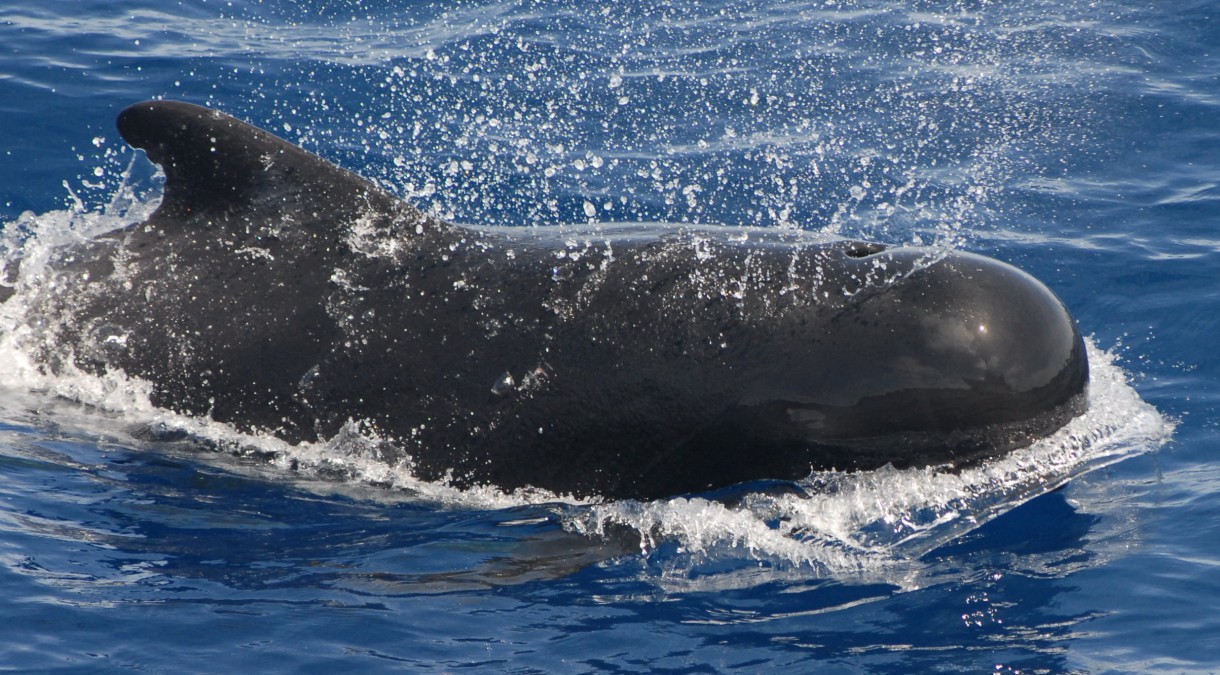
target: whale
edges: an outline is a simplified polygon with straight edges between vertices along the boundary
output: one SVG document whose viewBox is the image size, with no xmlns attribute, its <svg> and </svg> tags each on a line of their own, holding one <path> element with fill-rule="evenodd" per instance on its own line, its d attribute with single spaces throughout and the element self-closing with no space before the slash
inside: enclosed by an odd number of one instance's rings
<svg viewBox="0 0 1220 675">
<path fill-rule="evenodd" d="M 422 480 L 597 499 L 651 499 L 703 493 L 757 481 L 801 481 L 816 472 L 928 467 L 953 470 L 1025 447 L 1056 431 L 1087 408 L 1088 358 L 1076 320 L 1048 286 L 1005 262 L 959 250 L 878 243 L 795 229 L 657 223 L 485 226 L 440 220 L 364 178 L 268 132 L 216 110 L 183 102 L 156 100 L 134 104 L 117 116 L 119 134 L 164 172 L 161 201 L 147 218 L 63 249 L 46 263 L 51 278 L 21 290 L 26 307 L 24 346 L 45 373 L 120 374 L 143 385 L 153 406 L 298 444 L 327 441 L 351 429 L 376 442 L 378 455 Z"/>
</svg>

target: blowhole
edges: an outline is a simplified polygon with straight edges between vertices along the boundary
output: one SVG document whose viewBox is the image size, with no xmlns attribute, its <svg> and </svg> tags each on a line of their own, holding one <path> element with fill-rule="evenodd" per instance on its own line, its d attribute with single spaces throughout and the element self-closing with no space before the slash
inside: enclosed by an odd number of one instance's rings
<svg viewBox="0 0 1220 675">
<path fill-rule="evenodd" d="M 853 258 L 863 258 L 878 253 L 883 252 L 887 247 L 883 244 L 868 242 L 849 242 L 845 252 L 846 255 Z"/>
</svg>

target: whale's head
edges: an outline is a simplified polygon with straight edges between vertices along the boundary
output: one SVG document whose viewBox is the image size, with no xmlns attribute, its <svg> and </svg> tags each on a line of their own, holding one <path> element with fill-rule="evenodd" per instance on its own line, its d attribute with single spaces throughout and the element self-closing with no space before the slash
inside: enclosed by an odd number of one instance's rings
<svg viewBox="0 0 1220 675">
<path fill-rule="evenodd" d="M 1084 342 L 1074 320 L 1058 297 L 1042 283 L 1011 265 L 978 255 L 921 248 L 892 248 L 846 242 L 840 245 L 844 277 L 858 281 L 849 298 L 830 316 L 788 318 L 775 332 L 789 336 L 767 367 L 758 371 L 732 409 L 698 442 L 725 448 L 705 455 L 707 470 L 714 474 L 718 456 L 751 447 L 762 475 L 799 474 L 807 468 L 868 469 L 891 464 L 898 467 L 961 464 L 1022 447 L 1057 430 L 1086 409 L 1089 369 Z"/>
</svg>

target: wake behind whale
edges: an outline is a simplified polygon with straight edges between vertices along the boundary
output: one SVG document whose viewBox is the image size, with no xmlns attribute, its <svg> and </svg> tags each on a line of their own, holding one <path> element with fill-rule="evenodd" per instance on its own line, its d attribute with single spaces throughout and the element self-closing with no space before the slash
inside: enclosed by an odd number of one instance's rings
<svg viewBox="0 0 1220 675">
<path fill-rule="evenodd" d="M 1007 265 L 977 256 L 757 229 L 614 227 L 582 229 L 462 227 L 431 218 L 348 172 L 230 116 L 184 103 L 150 102 L 128 108 L 118 122 L 125 138 L 163 167 L 167 180 L 163 202 L 146 220 L 64 251 L 53 262 L 57 280 L 25 291 L 28 317 L 24 346 L 47 371 L 119 372 L 147 383 L 155 406 L 300 443 L 329 438 L 353 424 L 381 440 L 379 451 L 424 479 L 508 489 L 531 486 L 571 495 L 646 498 L 696 492 L 757 479 L 801 479 L 818 470 L 960 464 L 1019 448 L 1060 428 L 1084 409 L 1088 369 L 1083 340 L 1063 305 L 1040 283 Z"/>
</svg>

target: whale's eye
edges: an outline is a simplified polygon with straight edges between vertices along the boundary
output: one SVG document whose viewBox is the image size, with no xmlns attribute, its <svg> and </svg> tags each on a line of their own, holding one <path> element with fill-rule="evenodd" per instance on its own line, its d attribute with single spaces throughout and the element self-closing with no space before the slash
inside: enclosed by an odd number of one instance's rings
<svg viewBox="0 0 1220 675">
<path fill-rule="evenodd" d="M 854 242 L 849 242 L 844 252 L 848 256 L 854 258 L 863 258 L 883 251 L 887 248 L 885 245 L 871 242 Z"/>
</svg>

